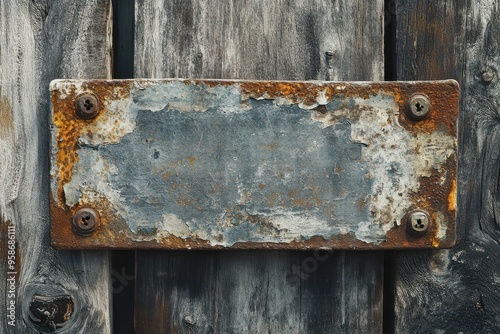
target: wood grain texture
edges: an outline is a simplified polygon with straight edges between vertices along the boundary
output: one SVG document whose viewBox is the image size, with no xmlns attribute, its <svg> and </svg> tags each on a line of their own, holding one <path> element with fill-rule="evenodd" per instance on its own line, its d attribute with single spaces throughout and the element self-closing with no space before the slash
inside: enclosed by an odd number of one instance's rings
<svg viewBox="0 0 500 334">
<path fill-rule="evenodd" d="M 264 1 L 252 0 L 243 2 L 223 1 L 211 2 L 199 0 L 156 0 L 150 1 L 136 0 L 135 76 L 150 78 L 179 77 L 251 79 L 270 80 L 379 80 L 383 78 L 383 25 L 382 21 L 383 1 L 329 1 L 323 0 L 307 1 Z"/>
<path fill-rule="evenodd" d="M 49 135 L 48 118 L 50 106 L 49 82 L 55 78 L 110 78 L 111 8 L 108 0 L 78 2 L 61 0 L 57 1 L 16 1 L 0 0 L 0 224 L 4 232 L 7 224 L 15 226 L 17 247 L 16 304 L 16 326 L 12 327 L 5 321 L 6 309 L 5 297 L 7 288 L 5 277 L 8 268 L 6 264 L 5 234 L 2 235 L 0 270 L 0 316 L 0 333 L 28 333 L 51 332 L 66 333 L 111 333 L 109 283 L 109 261 L 107 252 L 57 252 L 50 247 L 48 209 L 49 172 L 48 145 Z M 53 315 L 69 310 L 61 319 Z M 65 323 L 64 317 L 71 313 L 72 308 L 72 314 Z"/>
<path fill-rule="evenodd" d="M 193 333 L 354 333 L 380 333 L 382 328 L 383 253 L 357 253 L 339 252 L 331 253 L 248 251 L 174 252 L 137 252 L 136 332 Z M 189 1 L 138 1 L 136 5 L 135 77 L 177 77 L 300 80 L 315 79 L 346 80 L 383 80 L 383 1 L 256 1 L 235 2 L 229 1 L 209 2 L 197 0 Z"/>
<path fill-rule="evenodd" d="M 398 80 L 454 78 L 460 82 L 462 95 L 459 134 L 458 219 L 459 245 L 453 249 L 438 251 L 400 252 L 396 254 L 395 298 L 395 333 L 498 333 L 500 329 L 500 251 L 498 221 L 499 206 L 500 126 L 500 115 L 498 70 L 500 66 L 500 20 L 499 3 L 494 0 L 468 1 L 441 1 L 433 2 L 423 0 L 414 2 L 396 1 L 397 27 Z"/>
</svg>

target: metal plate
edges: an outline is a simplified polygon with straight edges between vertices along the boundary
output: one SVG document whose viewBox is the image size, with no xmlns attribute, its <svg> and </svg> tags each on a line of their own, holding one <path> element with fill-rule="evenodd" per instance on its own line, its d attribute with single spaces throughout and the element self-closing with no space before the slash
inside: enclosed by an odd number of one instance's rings
<svg viewBox="0 0 500 334">
<path fill-rule="evenodd" d="M 287 82 L 204 80 L 169 80 L 110 81 L 56 80 L 51 83 L 53 110 L 51 122 L 51 192 L 50 196 L 52 243 L 58 249 L 147 248 L 180 249 L 244 248 L 281 249 L 379 249 L 452 247 L 455 241 L 458 87 L 456 81 L 408 82 Z M 72 226 L 72 216 L 82 207 L 92 207 L 101 218 L 95 232 L 79 235 Z M 423 120 L 412 120 L 407 114 L 407 104 L 412 95 L 418 93 L 425 94 L 431 102 L 431 115 Z M 416 208 L 429 212 L 430 230 L 424 235 L 407 234 L 408 215 Z M 100 109 L 94 119 L 81 119 L 76 112 L 76 98 L 85 93 L 95 94 Z"/>
</svg>

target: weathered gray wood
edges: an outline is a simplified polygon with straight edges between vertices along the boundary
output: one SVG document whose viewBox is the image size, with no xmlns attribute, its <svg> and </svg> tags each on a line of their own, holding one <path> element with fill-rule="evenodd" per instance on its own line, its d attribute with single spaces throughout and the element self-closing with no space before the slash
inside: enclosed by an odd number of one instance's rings
<svg viewBox="0 0 500 334">
<path fill-rule="evenodd" d="M 48 145 L 49 132 L 48 123 L 50 96 L 48 89 L 49 82 L 55 78 L 110 78 L 111 66 L 110 56 L 111 40 L 111 8 L 109 0 L 83 1 L 16 1 L 0 0 L 0 225 L 3 233 L 8 225 L 15 225 L 17 254 L 16 259 L 16 315 L 15 327 L 10 326 L 6 320 L 6 304 L 10 299 L 5 300 L 7 286 L 5 276 L 9 269 L 6 261 L 5 236 L 2 232 L 0 267 L 0 316 L 0 332 L 30 333 L 51 332 L 61 324 L 60 333 L 110 333 L 109 262 L 107 252 L 57 252 L 50 247 L 48 209 L 49 172 Z M 65 323 L 65 318 L 71 313 L 71 308 L 74 312 Z"/>
<path fill-rule="evenodd" d="M 257 333 L 306 333 L 345 332 L 380 333 L 382 326 L 382 301 L 383 257 L 381 253 L 359 253 L 337 252 L 333 253 L 287 252 L 213 252 L 137 252 L 136 332 Z M 383 80 L 383 42 L 382 1 L 263 1 L 255 0 L 244 2 L 222 1 L 137 1 L 136 6 L 135 77 L 186 77 L 299 80 L 312 79 L 353 80 Z"/>
<path fill-rule="evenodd" d="M 459 244 L 455 249 L 438 251 L 401 252 L 396 255 L 395 300 L 395 333 L 500 333 L 500 257 L 498 219 L 500 148 L 500 89 L 498 75 L 500 64 L 500 22 L 499 3 L 495 0 L 467 1 L 439 1 L 435 2 L 421 0 L 417 1 L 397 1 L 397 28 L 398 80 L 454 78 L 460 82 L 462 98 L 460 126 L 458 204 Z"/>
</svg>

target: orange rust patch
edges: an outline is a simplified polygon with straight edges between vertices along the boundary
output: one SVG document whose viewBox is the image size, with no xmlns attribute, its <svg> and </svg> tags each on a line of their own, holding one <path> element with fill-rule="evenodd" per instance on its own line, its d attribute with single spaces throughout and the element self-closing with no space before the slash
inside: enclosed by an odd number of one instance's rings
<svg viewBox="0 0 500 334">
<path fill-rule="evenodd" d="M 188 159 L 188 162 L 191 166 L 195 164 L 196 160 L 196 157 L 192 156 L 191 155 Z"/>
<path fill-rule="evenodd" d="M 105 102 L 114 99 L 118 99 L 129 94 L 131 83 L 123 84 L 119 82 L 91 81 L 84 81 L 81 87 L 81 91 L 94 93 L 99 99 L 101 109 L 98 116 L 93 120 L 82 120 L 76 114 L 75 98 L 82 92 L 77 92 L 76 85 L 69 88 L 64 94 L 57 90 L 52 91 L 53 122 L 57 130 L 56 140 L 57 150 L 58 184 L 59 186 L 57 196 L 59 205 L 64 205 L 65 200 L 63 186 L 71 181 L 73 167 L 78 161 L 78 140 L 84 132 L 93 135 L 88 129 L 89 125 L 93 122 L 106 117 Z"/>
<path fill-rule="evenodd" d="M 457 191 L 456 180 L 452 180 L 450 194 L 449 192 L 448 199 L 448 210 L 451 211 L 455 211 L 456 209 L 456 199 Z"/>
</svg>

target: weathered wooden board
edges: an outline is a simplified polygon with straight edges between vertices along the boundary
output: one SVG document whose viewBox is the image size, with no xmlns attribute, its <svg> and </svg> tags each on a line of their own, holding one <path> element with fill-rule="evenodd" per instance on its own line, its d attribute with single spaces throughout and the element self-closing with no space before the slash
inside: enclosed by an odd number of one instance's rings
<svg viewBox="0 0 500 334">
<path fill-rule="evenodd" d="M 110 30 L 110 1 L 104 0 L 83 2 L 65 1 L 10 1 L 0 0 L 0 231 L 0 299 L 0 333 L 28 333 L 53 332 L 58 328 L 58 333 L 110 333 L 109 262 L 107 252 L 58 252 L 51 249 L 49 235 L 49 209 L 46 195 L 49 190 L 49 157 L 48 153 L 49 133 L 48 121 L 50 106 L 49 82 L 55 78 L 109 78 L 111 65 L 110 56 L 111 39 Z M 7 261 L 7 225 L 14 229 L 16 253 L 12 269 Z M 14 311 L 6 310 L 14 302 Z M 13 284 L 6 280 L 6 272 L 8 278 L 13 278 Z M 8 322 L 15 317 L 13 323 Z"/>
<path fill-rule="evenodd" d="M 462 115 L 459 125 L 458 225 L 459 237 L 458 245 L 453 250 L 402 252 L 396 254 L 395 333 L 500 333 L 500 255 L 498 220 L 498 193 L 500 157 L 500 127 L 499 108 L 500 86 L 498 75 L 500 64 L 500 21 L 499 2 L 495 0 L 477 1 L 396 1 L 397 19 L 397 71 L 399 80 L 454 78 L 460 82 L 462 97 L 461 105 Z"/>
<path fill-rule="evenodd" d="M 331 253 L 250 251 L 244 252 L 209 251 L 200 252 L 178 251 L 137 252 L 136 313 L 136 331 L 144 332 L 293 333 L 380 333 L 382 328 L 383 253 Z M 140 77 L 191 77 L 276 80 L 383 80 L 383 1 L 317 1 L 313 2 L 289 1 L 251 1 L 243 2 L 223 1 L 212 2 L 196 1 L 136 1 L 136 29 L 135 76 Z"/>
<path fill-rule="evenodd" d="M 53 111 L 51 122 L 51 191 L 52 245 L 61 248 L 161 248 L 174 249 L 221 248 L 322 249 L 439 248 L 452 246 L 455 240 L 456 174 L 456 142 L 459 95 L 456 81 L 407 82 L 325 82 L 197 80 L 77 80 L 56 80 L 51 83 Z M 72 225 L 72 217 L 83 208 L 96 209 L 100 219 L 84 237 Z M 408 104 L 416 94 L 428 97 L 430 113 L 426 119 L 414 120 Z M 416 209 L 427 211 L 430 228 L 421 235 L 413 235 L 409 222 Z M 83 95 L 96 97 L 97 112 L 92 119 L 81 118 L 76 102 Z"/>
</svg>

